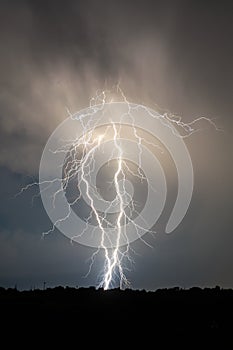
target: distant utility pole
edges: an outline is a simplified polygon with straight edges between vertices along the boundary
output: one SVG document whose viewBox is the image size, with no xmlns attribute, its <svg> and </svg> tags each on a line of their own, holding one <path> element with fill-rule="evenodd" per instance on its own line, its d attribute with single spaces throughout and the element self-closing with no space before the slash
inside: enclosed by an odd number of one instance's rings
<svg viewBox="0 0 233 350">
<path fill-rule="evenodd" d="M 43 290 L 47 289 L 46 288 L 46 283 L 48 283 L 44 281 L 43 286 Z"/>
</svg>

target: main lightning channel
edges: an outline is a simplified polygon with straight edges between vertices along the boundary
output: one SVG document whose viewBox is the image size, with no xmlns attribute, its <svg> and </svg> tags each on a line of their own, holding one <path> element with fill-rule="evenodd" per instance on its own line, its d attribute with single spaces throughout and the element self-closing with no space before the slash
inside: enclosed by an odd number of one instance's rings
<svg viewBox="0 0 233 350">
<path fill-rule="evenodd" d="M 113 270 L 117 267 L 122 271 L 120 260 L 118 256 L 119 246 L 121 235 L 121 222 L 124 215 L 124 202 L 120 188 L 119 183 L 119 176 L 122 172 L 123 171 L 122 166 L 122 150 L 118 142 L 117 137 L 118 133 L 117 132 L 116 126 L 113 122 L 114 136 L 114 145 L 118 152 L 118 157 L 117 162 L 118 166 L 114 176 L 114 184 L 115 186 L 117 199 L 119 200 L 119 213 L 117 219 L 117 234 L 116 245 L 113 251 L 112 257 L 111 261 L 109 261 L 108 267 L 104 277 L 104 289 L 107 290 L 113 277 Z M 108 260 L 108 256 L 104 256 L 107 258 Z M 121 280 L 123 276 L 121 274 Z M 125 189 L 125 186 L 122 187 Z"/>
<path fill-rule="evenodd" d="M 90 100 L 90 107 L 87 113 L 82 114 L 78 117 L 83 129 L 82 138 L 67 141 L 62 147 L 52 151 L 55 154 L 61 152 L 66 154 L 66 164 L 61 164 L 64 168 L 64 172 L 62 180 L 57 178 L 39 183 L 35 182 L 28 185 L 21 189 L 19 194 L 21 194 L 35 185 L 44 185 L 43 191 L 45 191 L 56 182 L 62 183 L 61 187 L 53 194 L 53 206 L 55 207 L 57 196 L 67 189 L 70 181 L 79 179 L 78 187 L 79 191 L 79 195 L 68 205 L 68 211 L 64 216 L 57 219 L 50 230 L 42 234 L 46 235 L 52 232 L 71 215 L 71 207 L 84 195 L 89 202 L 90 210 L 90 214 L 86 221 L 86 228 L 76 236 L 72 237 L 71 242 L 76 237 L 84 235 L 91 219 L 94 217 L 101 234 L 101 238 L 99 248 L 91 255 L 89 269 L 87 275 L 90 273 L 96 257 L 99 252 L 103 252 L 104 256 L 104 262 L 98 287 L 102 287 L 105 291 L 116 286 L 116 279 L 119 281 L 120 289 L 130 285 L 125 273 L 127 260 L 132 265 L 132 259 L 129 254 L 132 249 L 127 239 L 126 225 L 128 221 L 133 224 L 136 232 L 141 240 L 148 245 L 138 233 L 138 230 L 143 228 L 134 223 L 131 216 L 133 211 L 139 215 L 136 210 L 132 197 L 126 188 L 126 172 L 137 177 L 143 181 L 145 179 L 141 169 L 142 143 L 153 146 L 160 147 L 156 144 L 150 143 L 139 134 L 134 123 L 133 111 L 140 107 L 145 110 L 153 118 L 159 118 L 164 125 L 169 127 L 169 122 L 183 129 L 184 135 L 182 136 L 177 133 L 177 137 L 185 138 L 200 129 L 195 128 L 195 124 L 201 120 L 207 121 L 211 124 L 218 130 L 213 121 L 205 117 L 198 118 L 192 122 L 186 124 L 179 118 L 174 118 L 168 113 L 161 115 L 153 114 L 152 110 L 145 106 L 139 105 L 131 106 L 119 85 L 117 85 L 117 91 L 128 107 L 126 114 L 122 115 L 119 124 L 112 123 L 108 125 L 104 133 L 100 135 L 96 134 L 96 128 L 92 128 L 93 124 L 93 117 L 96 112 L 103 110 L 107 100 L 107 91 L 102 91 Z M 112 200 L 104 213 L 100 213 L 97 209 L 95 203 L 95 199 L 99 199 L 99 195 L 97 189 L 91 182 L 91 175 L 94 171 L 95 167 L 95 156 L 98 149 L 100 148 L 109 131 L 113 132 L 112 139 L 114 146 L 113 154 L 116 167 L 112 183 L 115 190 L 115 198 Z M 124 154 L 121 143 L 121 129 L 124 122 L 124 116 L 126 115 L 131 118 L 131 124 L 134 136 L 138 149 L 138 167 L 136 173 L 129 167 L 124 159 Z M 118 208 L 116 220 L 113 223 L 108 220 L 107 213 L 113 207 Z M 111 242 L 108 232 L 109 228 L 115 232 L 114 242 Z M 128 215 L 125 209 L 125 201 L 128 197 L 127 203 L 131 202 L 132 208 L 128 207 L 130 214 Z M 122 235 L 128 244 L 122 247 L 120 244 Z M 68 112 L 71 119 L 76 119 L 76 115 Z M 81 148 L 81 158 L 76 157 L 80 152 Z M 82 183 L 84 190 L 83 194 L 81 187 Z M 106 242 L 111 243 L 110 247 Z"/>
</svg>

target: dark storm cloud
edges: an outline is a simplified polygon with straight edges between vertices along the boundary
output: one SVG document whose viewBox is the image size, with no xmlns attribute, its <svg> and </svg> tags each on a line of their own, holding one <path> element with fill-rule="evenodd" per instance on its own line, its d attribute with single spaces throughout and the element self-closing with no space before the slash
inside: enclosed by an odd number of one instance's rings
<svg viewBox="0 0 233 350">
<path fill-rule="evenodd" d="M 2 236 L 1 241 L 1 281 L 21 280 L 28 261 L 32 261 L 40 276 L 44 275 L 43 255 L 50 254 L 37 246 L 37 239 L 48 224 L 48 219 L 39 201 L 32 210 L 30 204 L 30 194 L 13 202 L 8 200 L 26 180 L 23 176 L 27 174 L 37 176 L 41 153 L 48 136 L 66 116 L 66 107 L 73 111 L 86 107 L 97 89 L 110 86 L 119 80 L 128 98 L 134 102 L 142 102 L 153 107 L 155 103 L 175 113 L 182 115 L 185 122 L 201 115 L 216 118 L 217 125 L 225 129 L 224 133 L 218 132 L 206 125 L 202 125 L 205 129 L 187 140 L 194 167 L 195 182 L 194 197 L 187 215 L 181 225 L 171 237 L 161 235 L 154 241 L 157 248 L 152 251 L 135 242 L 142 255 L 135 258 L 135 271 L 132 275 L 133 285 L 150 288 L 174 284 L 220 284 L 233 286 L 231 266 L 233 241 L 231 236 L 232 180 L 233 80 L 232 60 L 233 56 L 233 14 L 231 1 L 214 2 L 190 1 L 15 1 L 0 2 L 0 146 L 1 182 L 2 186 L 0 211 Z M 62 248 L 64 241 L 59 235 L 62 243 L 50 245 L 56 261 L 64 264 L 60 279 L 64 284 L 71 265 L 75 275 L 75 266 L 70 263 L 68 247 Z M 82 265 L 90 250 L 75 245 Z M 49 259 L 45 272 L 51 275 L 55 272 Z M 11 260 L 11 247 L 15 248 L 14 259 Z M 32 251 L 32 255 L 25 254 L 25 249 Z M 24 261 L 18 270 L 20 258 Z M 25 243 L 19 243 L 22 235 Z M 155 273 L 146 274 L 147 270 Z"/>
</svg>

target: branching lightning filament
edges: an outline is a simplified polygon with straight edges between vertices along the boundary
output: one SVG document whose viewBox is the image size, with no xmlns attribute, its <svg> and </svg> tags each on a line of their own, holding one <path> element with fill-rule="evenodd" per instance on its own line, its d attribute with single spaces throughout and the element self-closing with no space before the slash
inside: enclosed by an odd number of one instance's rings
<svg viewBox="0 0 233 350">
<path fill-rule="evenodd" d="M 76 232 L 71 238 L 71 242 L 85 235 L 90 227 L 92 227 L 92 235 L 94 236 L 98 230 L 100 237 L 97 247 L 91 257 L 87 276 L 90 272 L 98 254 L 103 254 L 104 262 L 99 277 L 98 286 L 106 290 L 118 286 L 122 289 L 130 285 L 125 273 L 133 262 L 132 255 L 133 250 L 128 238 L 127 224 L 130 223 L 134 230 L 137 237 L 148 245 L 139 233 L 141 231 L 148 232 L 148 228 L 144 228 L 133 219 L 140 216 L 140 206 L 134 199 L 133 195 L 127 186 L 130 178 L 143 184 L 155 191 L 152 185 L 146 177 L 142 167 L 143 147 L 149 147 L 163 154 L 163 149 L 157 141 L 146 137 L 142 131 L 135 126 L 134 111 L 143 110 L 150 118 L 158 120 L 164 127 L 168 127 L 174 135 L 180 138 L 185 138 L 201 129 L 195 124 L 205 120 L 217 129 L 213 121 L 205 117 L 200 117 L 189 123 L 185 123 L 179 118 L 167 113 L 162 114 L 156 113 L 146 106 L 129 103 L 119 85 L 116 85 L 116 92 L 126 106 L 125 112 L 119 118 L 118 122 L 113 122 L 109 115 L 109 123 L 101 127 L 95 124 L 95 115 L 101 112 L 105 113 L 104 109 L 107 104 L 112 104 L 107 95 L 111 95 L 111 91 L 100 91 L 90 102 L 90 108 L 81 113 L 72 113 L 68 110 L 70 120 L 77 121 L 82 129 L 81 136 L 67 140 L 61 140 L 61 145 L 49 151 L 54 155 L 65 154 L 65 162 L 59 165 L 62 169 L 62 178 L 57 177 L 39 182 L 31 183 L 21 189 L 20 194 L 35 185 L 43 186 L 39 193 L 45 192 L 53 186 L 57 186 L 52 195 L 52 206 L 54 210 L 62 195 L 66 195 L 68 205 L 64 210 L 64 214 L 60 214 L 48 231 L 43 233 L 44 236 L 52 232 L 68 220 L 76 206 L 81 207 L 84 212 L 81 216 L 84 223 L 84 229 L 77 228 Z M 111 172 L 110 181 L 106 182 L 102 181 L 102 185 L 111 191 L 112 195 L 111 199 L 103 200 L 101 192 L 96 183 L 97 159 L 100 152 L 104 153 L 105 147 L 112 147 L 111 151 L 106 160 L 107 170 Z M 131 139 L 136 145 L 136 166 L 130 165 L 126 158 L 126 152 L 121 142 L 127 132 L 127 139 Z M 100 202 L 105 204 L 102 209 L 97 207 Z M 182 131 L 176 134 L 176 128 Z M 125 244 L 120 244 L 123 237 Z M 140 223 L 145 219 L 142 216 Z M 128 125 L 126 128 L 125 119 Z M 85 201 L 86 206 L 82 205 Z"/>
<path fill-rule="evenodd" d="M 123 151 L 120 142 L 120 135 L 121 126 L 112 123 L 106 128 L 105 133 L 95 136 L 95 130 L 85 133 L 84 137 L 80 140 L 74 141 L 68 152 L 66 164 L 64 171 L 64 186 L 67 187 L 69 182 L 75 177 L 79 179 L 78 185 L 80 190 L 83 182 L 84 186 L 84 193 L 91 209 L 90 214 L 87 219 L 87 226 L 94 217 L 98 227 L 101 231 L 101 237 L 100 248 L 92 255 L 90 269 L 94 261 L 96 255 L 101 248 L 104 252 L 105 262 L 102 277 L 99 286 L 106 290 L 113 287 L 117 276 L 119 279 L 120 288 L 130 285 L 124 273 L 124 266 L 126 258 L 131 261 L 129 254 L 129 245 L 124 248 L 120 247 L 120 240 L 122 235 L 128 236 L 125 229 L 127 220 L 131 220 L 130 216 L 126 212 L 127 204 L 131 202 L 132 207 L 130 213 L 135 209 L 130 193 L 127 192 L 125 183 L 126 179 L 126 172 L 129 172 L 130 170 L 123 158 Z M 112 138 L 114 142 L 114 147 L 113 151 L 116 164 L 116 168 L 111 185 L 113 185 L 115 190 L 115 198 L 111 201 L 104 214 L 99 212 L 95 206 L 95 200 L 99 195 L 91 181 L 91 174 L 95 167 L 95 153 L 101 146 L 101 142 L 108 138 Z M 112 222 L 106 217 L 109 210 L 114 207 L 118 208 L 116 219 Z M 112 248 L 107 248 L 106 241 L 112 240 L 108 234 L 108 227 L 115 230 L 115 237 L 114 242 L 111 241 Z M 82 156 L 77 158 L 80 146 L 82 146 Z M 80 194 L 71 205 L 73 205 L 80 199 L 81 193 Z M 85 230 L 78 235 L 85 235 Z M 133 175 L 139 177 L 139 172 Z M 63 151 L 63 149 L 55 151 L 58 152 Z M 138 229 L 135 223 L 135 229 Z"/>
</svg>

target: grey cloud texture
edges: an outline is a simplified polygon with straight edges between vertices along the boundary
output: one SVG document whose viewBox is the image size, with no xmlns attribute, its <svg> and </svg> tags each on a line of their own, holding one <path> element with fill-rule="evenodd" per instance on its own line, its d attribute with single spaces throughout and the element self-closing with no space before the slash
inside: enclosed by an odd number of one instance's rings
<svg viewBox="0 0 233 350">
<path fill-rule="evenodd" d="M 214 2 L 192 1 L 89 1 L 9 1 L 3 0 L 0 4 L 0 165 L 5 171 L 1 171 L 2 203 L 0 207 L 1 241 L 1 276 L 6 276 L 14 245 L 24 256 L 24 266 L 33 258 L 23 251 L 20 241 L 21 234 L 26 237 L 24 244 L 37 255 L 35 239 L 48 223 L 47 217 L 42 215 L 42 207 L 35 209 L 33 218 L 39 217 L 40 223 L 36 229 L 30 219 L 29 195 L 22 198 L 22 204 L 9 202 L 8 198 L 26 181 L 23 176 L 27 174 L 37 176 L 41 154 L 48 137 L 55 128 L 67 115 L 67 107 L 73 112 L 87 106 L 91 97 L 95 95 L 97 89 L 109 88 L 118 81 L 130 101 L 146 104 L 153 108 L 157 105 L 183 117 L 186 122 L 202 115 L 215 119 L 216 124 L 225 131 L 220 133 L 206 123 L 199 125 L 204 129 L 186 140 L 193 161 L 195 181 L 193 202 L 184 221 L 171 238 L 159 237 L 158 242 L 161 251 L 145 252 L 144 258 L 136 258 L 133 278 L 136 286 L 151 288 L 161 285 L 168 285 L 170 280 L 174 284 L 213 283 L 233 286 L 232 276 L 233 250 L 231 209 L 233 204 L 232 182 L 233 174 L 232 154 L 233 110 L 232 98 L 233 90 L 233 70 L 232 66 L 233 50 L 232 38 L 233 32 L 233 14 L 231 1 Z M 69 270 L 69 263 L 65 265 L 69 248 L 62 250 L 63 239 L 59 249 L 55 249 L 54 258 L 64 262 L 64 276 Z M 11 261 L 11 280 L 23 275 L 24 267 L 17 270 L 17 258 Z M 39 254 L 34 266 L 43 275 Z M 172 279 L 169 270 L 177 258 L 176 271 Z M 79 247 L 77 251 L 81 258 L 89 255 Z M 157 264 L 164 273 L 157 274 Z M 48 270 L 52 275 L 53 271 L 48 261 Z M 155 274 L 144 273 L 154 268 Z M 7 241 L 8 232 L 18 232 L 13 237 L 10 233 Z M 195 278 L 188 278 L 189 271 Z M 142 257 L 144 249 L 140 246 Z M 6 169 L 11 175 L 6 175 Z"/>
<path fill-rule="evenodd" d="M 227 10 L 222 14 L 216 9 L 208 15 L 207 10 L 197 5 L 190 9 L 184 2 L 130 2 L 78 1 L 40 3 L 33 1 L 2 1 L 0 42 L 1 46 L 0 93 L 1 113 L 1 141 L 4 149 L 1 153 L 0 160 L 1 164 L 21 172 L 37 172 L 41 151 L 48 136 L 66 115 L 66 107 L 73 111 L 86 107 L 97 89 L 109 87 L 114 83 L 121 81 L 122 87 L 130 100 L 152 105 L 156 103 L 161 106 L 190 119 L 202 114 L 209 116 L 219 116 L 220 109 L 214 109 L 218 104 L 215 98 L 225 94 L 229 94 L 231 80 L 225 78 L 226 71 L 220 73 L 218 65 L 226 67 L 230 62 L 228 52 L 221 54 L 222 37 L 215 35 L 216 29 L 215 17 L 219 14 L 221 32 L 227 29 L 224 16 L 228 15 Z M 225 51 L 231 49 L 226 42 Z M 213 106 L 209 107 L 206 96 Z M 204 36 L 204 40 L 200 41 L 200 36 Z M 217 41 L 212 43 L 212 36 Z M 210 17 L 209 23 L 204 21 Z"/>
</svg>

